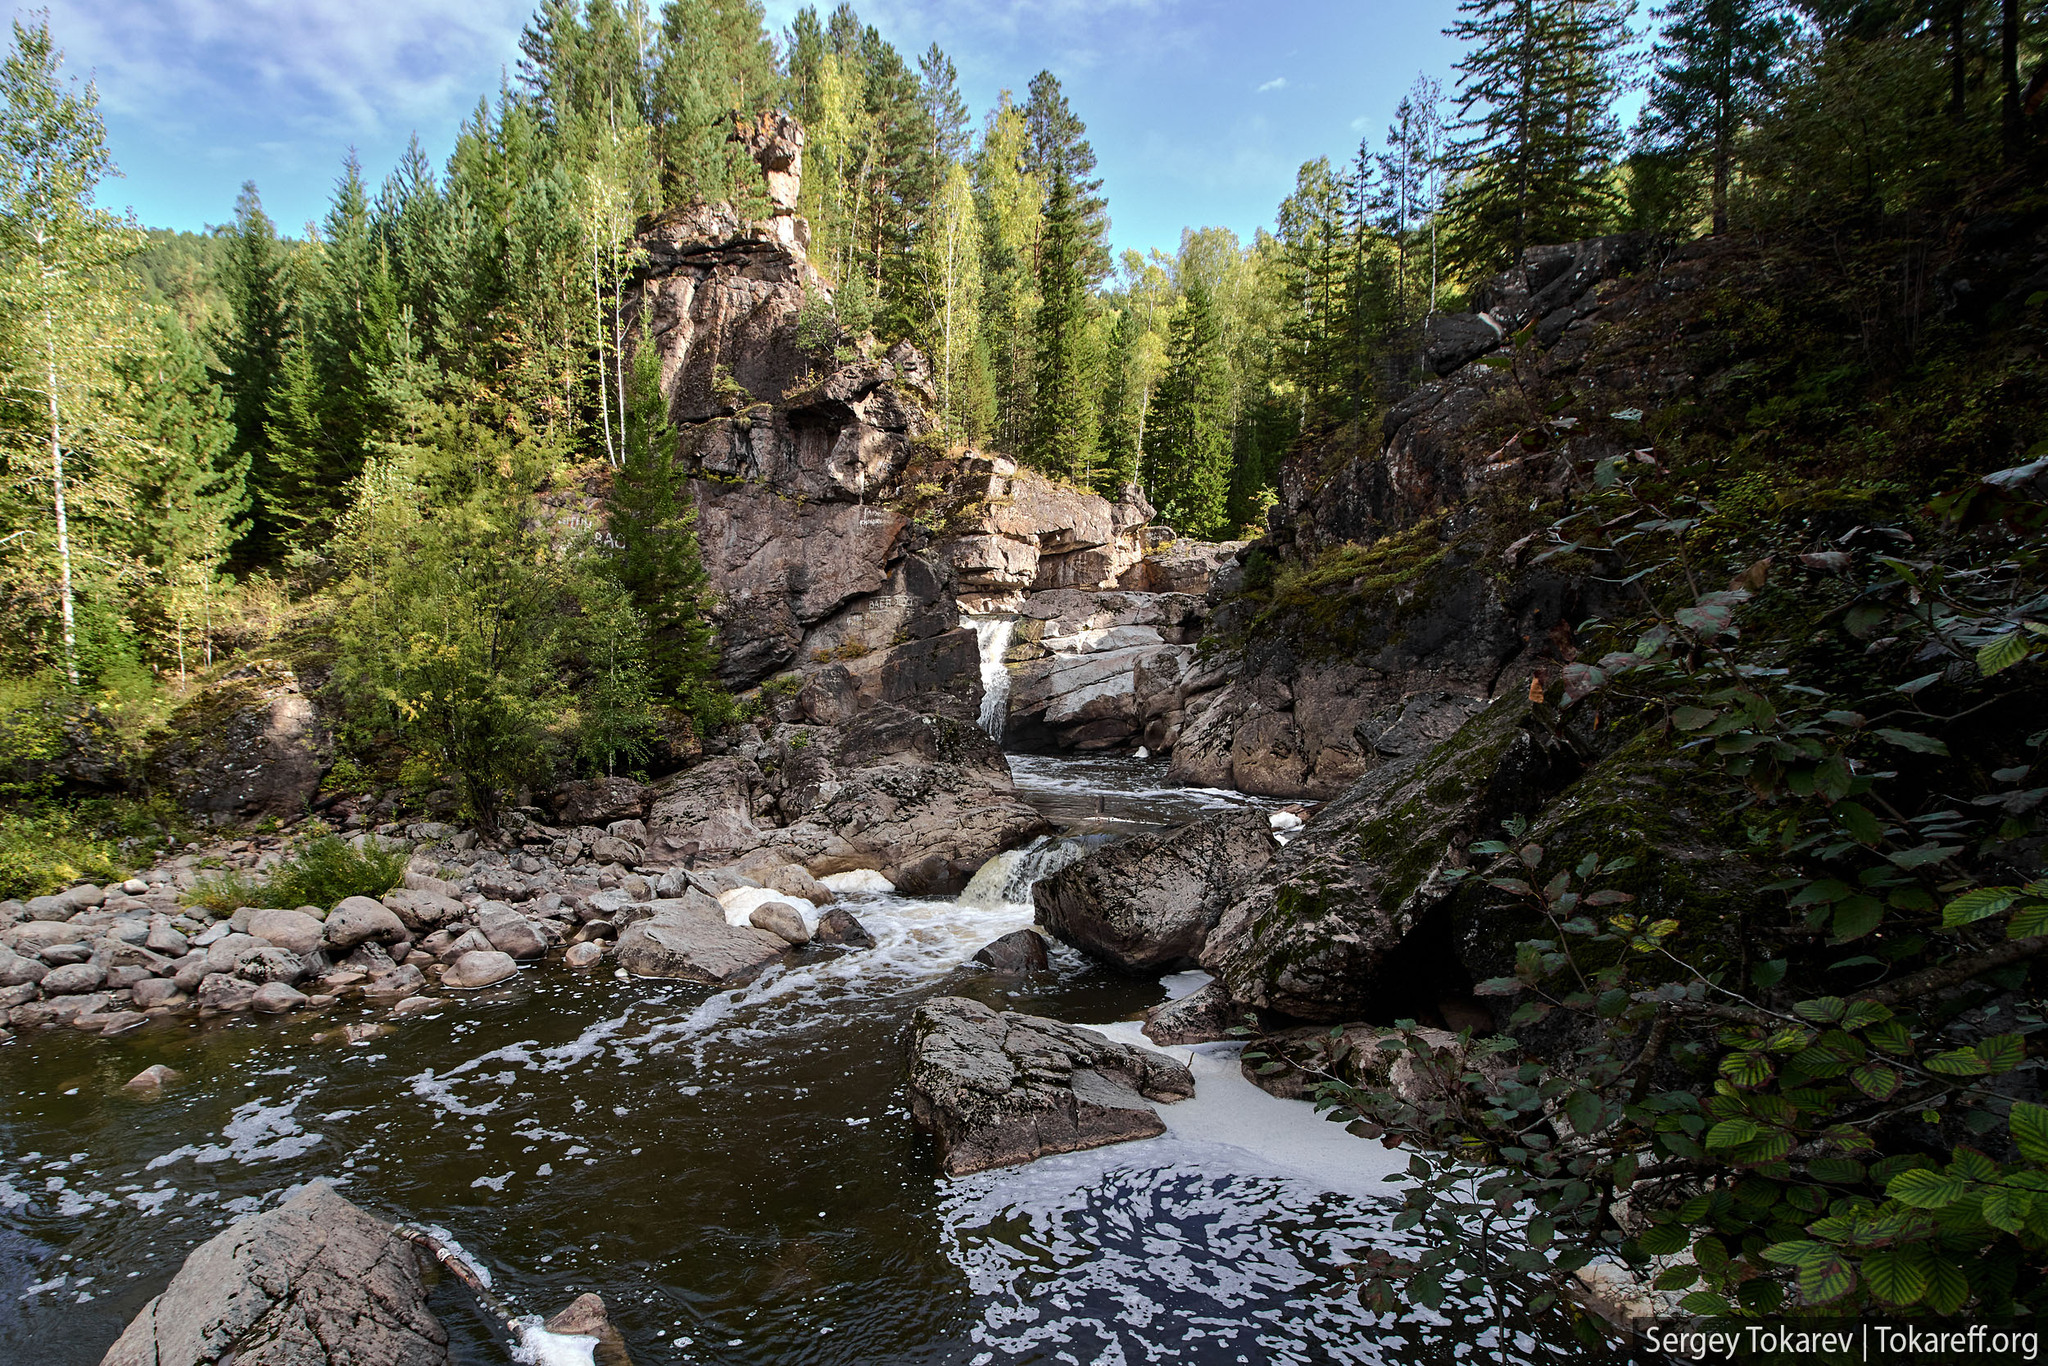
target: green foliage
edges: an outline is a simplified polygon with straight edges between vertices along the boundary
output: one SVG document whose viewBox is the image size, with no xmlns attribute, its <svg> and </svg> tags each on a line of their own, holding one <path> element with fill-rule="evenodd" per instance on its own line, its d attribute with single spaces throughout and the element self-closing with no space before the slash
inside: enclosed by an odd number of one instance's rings
<svg viewBox="0 0 2048 1366">
<path fill-rule="evenodd" d="M 0 898 L 25 898 L 48 894 L 85 881 L 104 883 L 125 876 L 132 866 L 107 832 L 80 810 L 56 806 L 32 807 L 15 806 L 0 817 Z"/>
<path fill-rule="evenodd" d="M 1639 913 L 1616 883 L 1628 859 L 1546 849 L 1523 820 L 1472 846 L 1472 904 L 1540 928 L 1518 946 L 1513 971 L 1476 989 L 1518 1001 L 1511 1024 L 1534 1053 L 1511 1072 L 1474 1063 L 1508 1041 L 1446 1051 L 1409 1029 L 1395 1044 L 1436 1070 L 1435 1103 L 1331 1077 L 1321 1089 L 1338 1116 L 1419 1145 L 1403 1219 L 1441 1233 L 1441 1247 L 1375 1273 L 1369 1296 L 1432 1298 L 1445 1268 L 1472 1261 L 1473 1199 L 1539 1215 L 1486 1274 L 1531 1276 L 1555 1286 L 1594 1255 L 1672 1259 L 1657 1275 L 1692 1314 L 1854 1313 L 2017 1314 L 2048 1304 L 2048 1142 L 2032 1093 L 2043 1020 L 2035 963 L 2048 946 L 2048 882 L 2025 877 L 2039 833 L 2041 732 L 1982 718 L 2039 716 L 2048 639 L 2037 505 L 2003 500 L 1997 476 L 1942 504 L 1942 517 L 1914 528 L 1863 528 L 1843 539 L 1791 521 L 1796 581 L 1771 587 L 1771 561 L 1759 561 L 1724 590 L 1700 587 L 1705 503 L 1674 491 L 1658 467 L 1608 458 L 1584 464 L 1576 508 L 1544 533 L 1538 559 L 1592 554 L 1646 586 L 1647 616 L 1609 625 L 1613 646 L 1565 666 L 1535 723 L 1586 745 L 1604 728 L 1640 736 L 1697 785 L 1746 791 L 1744 856 L 1779 871 L 1769 902 L 1734 925 Z M 1825 617 L 1858 648 L 1855 672 L 1782 619 L 1788 596 L 1820 592 L 1833 605 Z M 1624 1195 L 1634 1222 L 1613 1218 Z"/>
<path fill-rule="evenodd" d="M 1097 456 L 1096 414 L 1091 398 L 1094 387 L 1084 340 L 1087 319 L 1083 274 L 1081 226 L 1071 179 L 1064 167 L 1054 166 L 1039 260 L 1039 302 L 1034 324 L 1034 404 L 1031 428 L 1031 459 L 1040 470 L 1055 477 L 1090 482 Z"/>
<path fill-rule="evenodd" d="M 337 835 L 321 830 L 261 875 L 234 870 L 197 882 L 182 898 L 185 904 L 225 916 L 245 907 L 272 906 L 291 908 L 309 904 L 326 910 L 351 895 L 377 898 L 401 884 L 411 855 L 405 848 L 382 848 L 370 839 L 359 849 Z"/>
<path fill-rule="evenodd" d="M 348 703 L 353 726 L 367 738 L 386 732 L 431 759 L 478 821 L 493 824 L 506 793 L 547 776 L 561 740 L 553 726 L 590 684 L 586 655 L 596 634 L 629 631 L 634 620 L 617 584 L 574 548 L 539 496 L 554 476 L 559 453 L 544 441 L 462 413 L 433 408 L 414 416 L 418 441 L 393 450 L 361 481 L 340 549 L 347 569 L 333 685 Z M 592 706 L 618 707 L 617 691 L 606 691 Z M 616 735 L 622 722 L 608 712 L 604 724 Z"/>
<path fill-rule="evenodd" d="M 1160 519 L 1185 536 L 1214 537 L 1224 534 L 1229 477 L 1227 431 L 1228 375 L 1209 290 L 1198 280 L 1191 283 L 1171 326 L 1166 373 L 1160 383 L 1153 421 L 1146 448 L 1145 483 Z"/>
</svg>

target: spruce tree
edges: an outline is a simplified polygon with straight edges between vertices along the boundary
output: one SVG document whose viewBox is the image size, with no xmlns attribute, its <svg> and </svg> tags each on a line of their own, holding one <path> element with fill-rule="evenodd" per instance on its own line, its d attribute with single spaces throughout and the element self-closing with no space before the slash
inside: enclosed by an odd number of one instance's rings
<svg viewBox="0 0 2048 1366">
<path fill-rule="evenodd" d="M 1781 0 L 1676 0 L 1658 13 L 1663 22 L 1643 122 L 1644 131 L 1661 149 L 1707 160 L 1712 231 L 1718 236 L 1728 227 L 1728 193 L 1740 132 L 1763 112 L 1780 84 L 1793 30 L 1791 17 Z"/>
<path fill-rule="evenodd" d="M 676 466 L 676 438 L 659 385 L 659 366 L 653 346 L 641 345 L 634 355 L 628 384 L 623 461 L 615 473 L 608 526 L 612 547 L 611 572 L 646 622 L 648 660 L 656 692 L 704 721 L 719 715 L 723 699 L 715 678 L 718 661 L 715 637 L 708 615 L 710 589 L 695 533 L 696 512 L 686 481 Z"/>
<path fill-rule="evenodd" d="M 1154 398 L 1154 414 L 1147 428 L 1144 485 L 1160 519 L 1185 536 L 1212 538 L 1227 534 L 1230 476 L 1228 415 L 1229 376 L 1212 299 L 1207 286 L 1197 277 L 1191 280 L 1169 327 L 1167 369 Z"/>
<path fill-rule="evenodd" d="M 1137 309 L 1128 300 L 1119 311 L 1109 339 L 1100 407 L 1101 462 L 1094 480 L 1095 491 L 1115 500 L 1125 485 L 1138 477 L 1143 398 L 1140 383 L 1142 324 Z"/>
<path fill-rule="evenodd" d="M 1039 303 L 1034 322 L 1034 402 L 1029 453 L 1034 464 L 1049 475 L 1084 480 L 1091 478 L 1096 457 L 1095 415 L 1082 337 L 1087 325 L 1087 290 L 1083 279 L 1084 229 L 1071 180 L 1055 165 L 1039 260 Z"/>
<path fill-rule="evenodd" d="M 229 456 L 249 462 L 249 481 L 254 498 L 253 528 L 258 549 L 270 549 L 285 529 L 283 478 L 266 434 L 270 409 L 284 379 L 284 357 L 291 340 L 287 258 L 253 182 L 245 182 L 237 200 L 234 223 L 217 280 L 227 301 L 227 317 L 207 338 L 220 366 L 213 375 L 229 398 L 234 434 Z"/>
<path fill-rule="evenodd" d="M 1465 0 L 1448 34 L 1466 43 L 1457 100 L 1463 137 L 1456 145 L 1453 165 L 1459 176 L 1447 195 L 1448 247 L 1466 271 L 1494 270 L 1510 264 L 1531 244 L 1574 240 L 1601 232 L 1618 208 L 1608 180 L 1622 140 L 1611 107 L 1619 86 L 1618 54 L 1628 38 L 1625 0 Z"/>
<path fill-rule="evenodd" d="M 1298 388 L 1304 423 L 1348 416 L 1347 357 L 1352 348 L 1347 322 L 1350 252 L 1345 220 L 1345 192 L 1325 157 L 1300 167 L 1295 193 L 1282 202 L 1277 215 L 1281 275 L 1286 307 L 1282 328 L 1284 372 Z"/>
<path fill-rule="evenodd" d="M 1068 180 L 1082 243 L 1078 259 L 1085 283 L 1092 287 L 1107 277 L 1111 267 L 1108 245 L 1109 220 L 1106 201 L 1100 194 L 1102 180 L 1092 176 L 1097 160 L 1085 135 L 1085 124 L 1072 111 L 1056 77 L 1044 69 L 1031 80 L 1024 115 L 1028 138 L 1024 151 L 1023 171 L 1037 180 L 1049 198 L 1055 178 Z"/>
</svg>

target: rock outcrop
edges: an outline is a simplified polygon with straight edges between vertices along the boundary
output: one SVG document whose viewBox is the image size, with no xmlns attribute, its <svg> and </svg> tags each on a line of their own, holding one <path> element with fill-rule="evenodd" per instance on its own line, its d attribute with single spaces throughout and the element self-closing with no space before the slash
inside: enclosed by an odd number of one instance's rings
<svg viewBox="0 0 2048 1366">
<path fill-rule="evenodd" d="M 935 1136 L 945 1174 L 957 1175 L 1164 1133 L 1164 1124 L 1147 1101 L 1170 1102 L 1191 1098 L 1194 1088 L 1188 1069 L 1162 1055 L 1120 1044 L 1080 1027 L 1013 1012 L 997 1012 L 973 1000 L 948 996 L 922 1004 L 913 1020 L 909 1091 L 913 1120 Z"/>
<path fill-rule="evenodd" d="M 1015 798 L 999 747 L 971 722 L 879 704 L 839 728 L 784 726 L 754 754 L 709 761 L 660 787 L 647 822 L 650 854 L 670 861 L 692 856 L 708 863 L 730 862 L 748 851 L 767 849 L 817 875 L 873 867 L 907 893 L 956 891 L 982 862 L 1049 829 L 1041 815 Z"/>
<path fill-rule="evenodd" d="M 1213 814 L 1166 833 L 1134 835 L 1099 848 L 1036 884 L 1033 890 L 1038 920 L 1052 935 L 1125 972 L 1146 973 L 1196 966 L 1212 929 L 1228 908 L 1257 885 L 1275 850 L 1267 818 L 1261 811 Z"/>
<path fill-rule="evenodd" d="M 788 943 L 767 931 L 730 925 L 717 901 L 693 888 L 682 897 L 648 902 L 648 916 L 631 925 L 621 936 L 614 956 L 622 969 L 635 976 L 669 978 L 722 986 L 747 980 L 780 958 Z"/>
<path fill-rule="evenodd" d="M 102 1360 L 102 1366 L 343 1366 L 442 1366 L 450 1360 L 447 1334 L 427 1308 L 427 1258 L 393 1228 L 342 1198 L 329 1182 L 316 1181 L 273 1210 L 240 1220 L 193 1251 L 163 1293 L 147 1303 Z"/>
<path fill-rule="evenodd" d="M 304 814 L 333 758 L 333 736 L 291 670 L 280 664 L 260 661 L 238 668 L 188 699 L 169 718 L 169 737 L 149 758 L 147 769 L 151 782 L 191 812 L 223 822 L 253 820 L 262 817 L 293 818 Z"/>
<path fill-rule="evenodd" d="M 1115 504 L 1096 494 L 1054 482 L 1000 455 L 970 455 L 962 464 L 948 497 L 957 505 L 946 550 L 959 579 L 961 597 L 971 612 L 1013 611 L 1030 592 L 1061 588 L 1108 589 L 1142 560 L 1145 550 L 1144 529 L 1154 511 L 1134 485 Z"/>
</svg>

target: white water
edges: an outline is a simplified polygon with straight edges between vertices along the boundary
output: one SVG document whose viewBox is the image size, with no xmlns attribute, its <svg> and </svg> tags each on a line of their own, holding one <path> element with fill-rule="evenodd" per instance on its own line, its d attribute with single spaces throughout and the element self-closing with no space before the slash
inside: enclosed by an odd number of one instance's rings
<svg viewBox="0 0 2048 1366">
<path fill-rule="evenodd" d="M 1016 618 L 1004 616 L 969 617 L 977 637 L 984 694 L 979 719 L 981 729 L 1000 742 L 1006 725 L 1011 679 L 1004 657 L 1010 645 Z"/>
</svg>

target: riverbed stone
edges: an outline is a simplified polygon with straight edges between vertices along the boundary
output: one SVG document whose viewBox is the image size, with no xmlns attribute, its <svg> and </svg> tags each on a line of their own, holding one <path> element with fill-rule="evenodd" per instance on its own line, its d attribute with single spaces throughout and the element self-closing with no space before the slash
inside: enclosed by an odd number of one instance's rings
<svg viewBox="0 0 2048 1366">
<path fill-rule="evenodd" d="M 812 937 L 799 911 L 788 903 L 769 901 L 756 906 L 749 916 L 749 923 L 754 927 L 771 933 L 793 945 L 808 944 Z"/>
<path fill-rule="evenodd" d="M 450 922 L 462 919 L 468 910 L 461 901 L 449 895 L 429 889 L 408 886 L 385 894 L 380 902 L 395 914 L 408 930 L 418 935 L 429 933 Z"/>
<path fill-rule="evenodd" d="M 82 942 L 67 942 L 48 946 L 41 951 L 42 960 L 51 967 L 56 968 L 86 963 L 92 958 L 93 952 L 90 946 Z"/>
<path fill-rule="evenodd" d="M 323 942 L 328 949 L 337 953 L 345 952 L 364 942 L 394 943 L 411 937 L 399 917 L 380 903 L 367 897 L 356 896 L 343 899 L 330 912 L 323 926 Z"/>
<path fill-rule="evenodd" d="M 1079 1027 L 1015 1012 L 999 1012 L 967 998 L 941 997 L 920 1006 L 913 1020 L 909 1094 L 913 1121 L 935 1134 L 945 1174 L 958 1175 L 1030 1161 L 1038 1157 L 1160 1135 L 1166 1127 L 1148 1101 L 1173 1102 L 1192 1097 L 1195 1085 L 1187 1069 L 1168 1057 L 1126 1045 Z"/>
<path fill-rule="evenodd" d="M 563 958 L 564 965 L 573 969 L 589 968 L 597 965 L 604 957 L 604 949 L 602 944 L 593 940 L 587 940 L 570 946 Z"/>
<path fill-rule="evenodd" d="M 480 909 L 478 920 L 479 931 L 489 942 L 491 947 L 516 959 L 536 959 L 546 954 L 547 940 L 528 918 L 507 907 L 500 905 L 488 910 Z"/>
<path fill-rule="evenodd" d="M 38 957 L 30 957 L 16 952 L 10 948 L 0 948 L 0 987 L 9 988 L 25 984 L 32 985 L 41 981 L 50 971 L 50 966 Z"/>
<path fill-rule="evenodd" d="M 134 985 L 131 989 L 131 997 L 138 1009 L 147 1010 L 172 1003 L 183 995 L 175 980 L 167 978 L 149 978 Z"/>
<path fill-rule="evenodd" d="M 160 1092 L 162 1088 L 182 1078 L 184 1074 L 160 1062 L 145 1068 L 125 1084 L 125 1088 L 140 1093 L 151 1093 Z"/>
<path fill-rule="evenodd" d="M 653 908 L 649 917 L 634 924 L 621 935 L 615 955 L 622 969 L 635 976 L 673 978 L 715 985 L 729 985 L 750 978 L 780 957 L 781 949 L 764 932 L 729 925 L 717 901 L 693 889 L 687 896 L 647 903 Z"/>
<path fill-rule="evenodd" d="M 1211 981 L 1187 996 L 1161 1003 L 1147 1011 L 1142 1031 L 1148 1039 L 1162 1046 L 1188 1045 L 1229 1040 L 1231 1028 L 1242 1023 L 1243 1011 L 1235 1009 L 1221 984 Z"/>
<path fill-rule="evenodd" d="M 250 1008 L 260 1013 L 279 1014 L 304 1008 L 309 1000 L 307 996 L 282 980 L 271 980 L 258 987 L 250 1000 Z"/>
<path fill-rule="evenodd" d="M 1264 812 L 1235 811 L 1208 816 L 1166 833 L 1137 835 L 1100 848 L 1035 885 L 1033 893 L 1040 923 L 1056 937 L 1121 970 L 1140 974 L 1195 966 L 1208 935 L 1230 905 L 1251 889 L 1273 858 L 1274 845 Z"/>
<path fill-rule="evenodd" d="M 106 970 L 98 965 L 87 961 L 75 961 L 55 967 L 42 979 L 41 988 L 46 996 L 76 995 L 96 991 L 106 981 Z"/>
<path fill-rule="evenodd" d="M 1013 974 L 1047 970 L 1050 964 L 1045 939 L 1039 934 L 1027 928 L 1011 932 L 985 945 L 973 955 L 972 961 L 998 973 Z"/>
<path fill-rule="evenodd" d="M 820 916 L 813 937 L 815 943 L 863 949 L 875 948 L 876 941 L 864 925 L 844 906 L 831 906 Z"/>
<path fill-rule="evenodd" d="M 343 1198 L 325 1180 L 312 1182 L 278 1208 L 237 1222 L 193 1251 L 163 1293 L 147 1303 L 103 1359 L 101 1366 L 214 1366 L 231 1358 L 238 1366 L 447 1366 L 447 1334 L 427 1307 L 427 1258 L 413 1243 Z"/>
<path fill-rule="evenodd" d="M 249 934 L 269 941 L 273 945 L 299 955 L 309 954 L 321 948 L 324 941 L 324 928 L 321 921 L 300 911 L 291 909 L 265 908 L 250 912 L 247 924 Z"/>
<path fill-rule="evenodd" d="M 232 1013 L 249 1009 L 253 1001 L 257 988 L 255 983 L 224 973 L 208 973 L 200 983 L 197 996 L 202 1013 Z"/>
<path fill-rule="evenodd" d="M 509 954 L 493 949 L 467 950 L 451 964 L 441 979 L 443 987 L 455 989 L 473 989 L 493 985 L 514 976 L 517 971 L 517 963 Z"/>
</svg>

